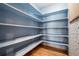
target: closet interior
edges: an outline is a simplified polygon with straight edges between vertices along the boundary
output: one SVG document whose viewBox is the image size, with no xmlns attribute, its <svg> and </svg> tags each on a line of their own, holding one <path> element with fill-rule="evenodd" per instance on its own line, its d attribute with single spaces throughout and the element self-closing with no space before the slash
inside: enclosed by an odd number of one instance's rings
<svg viewBox="0 0 79 59">
<path fill-rule="evenodd" d="M 0 20 L 0 55 L 3 56 L 22 56 L 26 54 L 26 55 L 36 48 L 40 45 L 42 45 L 47 46 L 52 48 L 53 47 L 64 50 L 67 52 L 68 52 L 68 48 L 69 44 L 68 39 L 68 8 L 66 3 L 49 3 L 51 4 L 47 3 L 0 3 L 0 17 L 1 15 Z M 44 53 L 43 51 L 42 53 Z"/>
</svg>

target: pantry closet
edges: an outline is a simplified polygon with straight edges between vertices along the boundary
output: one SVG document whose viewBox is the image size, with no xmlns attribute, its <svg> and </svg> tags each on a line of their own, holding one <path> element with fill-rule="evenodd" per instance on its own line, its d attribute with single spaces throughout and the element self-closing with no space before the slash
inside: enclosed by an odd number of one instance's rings
<svg viewBox="0 0 79 59">
<path fill-rule="evenodd" d="M 26 54 L 27 56 L 27 53 L 31 53 L 32 50 L 36 48 L 41 44 L 41 45 L 46 46 L 53 48 L 53 47 L 56 48 L 64 50 L 67 52 L 68 52 L 68 8 L 66 3 L 54 3 L 56 4 L 52 3 L 51 4 L 45 3 L 0 3 L 0 55 L 3 56 L 22 56 Z"/>
</svg>

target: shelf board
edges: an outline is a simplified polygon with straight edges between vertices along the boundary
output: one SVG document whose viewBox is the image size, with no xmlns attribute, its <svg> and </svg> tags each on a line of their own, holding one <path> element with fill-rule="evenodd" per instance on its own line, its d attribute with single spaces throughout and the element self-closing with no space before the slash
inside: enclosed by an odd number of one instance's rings
<svg viewBox="0 0 79 59">
<path fill-rule="evenodd" d="M 50 36 L 54 37 L 52 36 L 57 37 L 68 37 L 68 35 L 57 35 L 47 34 L 43 34 L 43 36 Z"/>
<path fill-rule="evenodd" d="M 55 27 L 49 28 L 51 27 L 47 28 L 49 27 L 45 28 L 43 29 L 63 29 L 61 28 L 65 29 L 63 28 L 69 28 L 66 26 L 62 26 L 64 27 Z"/>
<path fill-rule="evenodd" d="M 68 9 L 66 8 L 64 9 L 63 9 L 56 11 L 44 14 L 43 17 L 47 17 L 51 15 L 54 15 L 62 13 L 67 13 L 68 11 Z"/>
<path fill-rule="evenodd" d="M 2 23 L 0 23 L 0 25 L 7 26 L 18 27 L 28 28 L 32 28 L 43 29 L 56 29 L 65 28 L 69 28 L 66 26 L 62 27 L 58 27 L 48 28 L 43 27 L 31 26 L 20 25 L 14 24 Z"/>
<path fill-rule="evenodd" d="M 43 27 L 31 26 L 19 25 L 13 24 L 1 23 L 0 24 L 0 25 L 7 26 L 19 27 L 21 27 L 25 28 L 23 27 L 28 28 L 33 28 L 42 29 Z"/>
<path fill-rule="evenodd" d="M 64 28 L 69 28 L 67 26 L 63 27 L 59 27 L 47 28 L 43 27 L 31 26 L 19 25 L 13 24 L 1 23 L 0 24 L 0 25 L 7 26 L 18 27 L 28 28 L 32 28 L 43 29 L 53 29 Z"/>
<path fill-rule="evenodd" d="M 69 44 L 67 42 L 63 41 L 59 41 L 47 39 L 45 40 L 47 41 L 59 43 Z M 66 40 L 68 40 L 67 38 Z"/>
<path fill-rule="evenodd" d="M 42 39 L 41 41 L 35 42 L 29 45 L 21 50 L 20 50 L 17 52 L 16 52 L 15 56 L 22 56 L 30 51 L 43 42 Z"/>
<path fill-rule="evenodd" d="M 68 44 L 60 43 L 48 41 L 42 41 L 45 43 L 54 44 L 64 46 L 68 46 Z"/>
<path fill-rule="evenodd" d="M 32 28 L 43 29 L 54 29 L 65 28 L 69 28 L 67 26 L 63 27 L 59 27 L 47 28 L 43 27 L 31 26 L 19 25 L 13 24 L 1 23 L 0 24 L 0 25 L 7 26 L 17 27 L 21 27 L 25 28 L 23 27 L 28 28 Z"/>
<path fill-rule="evenodd" d="M 63 28 L 69 28 L 65 26 L 66 27 L 59 27 L 47 28 L 43 27 L 31 26 L 19 25 L 13 24 L 1 23 L 0 24 L 0 25 L 7 26 L 17 27 L 21 27 L 25 28 L 23 27 L 28 28 L 32 28 L 43 29 L 52 29 Z"/>
<path fill-rule="evenodd" d="M 64 17 L 64 18 L 52 20 L 46 20 L 42 22 L 45 23 L 55 21 L 61 21 L 67 19 L 68 19 L 68 17 Z"/>
<path fill-rule="evenodd" d="M 6 3 L 2 3 L 7 6 L 27 16 L 31 17 L 31 18 L 36 19 L 36 21 L 38 21 L 38 22 L 42 22 L 42 20 L 32 15 L 27 13 L 28 13 L 21 10 L 19 8 L 17 8 L 11 5 Z M 34 21 L 35 21 L 35 20 Z"/>
<path fill-rule="evenodd" d="M 18 38 L 17 38 L 13 40 L 1 43 L 0 44 L 0 48 L 1 48 L 12 45 L 18 43 L 29 40 L 42 36 L 42 34 L 38 34 L 38 35 L 29 36 Z"/>
</svg>

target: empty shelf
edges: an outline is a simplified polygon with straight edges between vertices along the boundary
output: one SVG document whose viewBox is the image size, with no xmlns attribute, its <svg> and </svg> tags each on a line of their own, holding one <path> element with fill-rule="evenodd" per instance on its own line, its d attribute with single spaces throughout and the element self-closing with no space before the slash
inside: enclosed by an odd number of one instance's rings
<svg viewBox="0 0 79 59">
<path fill-rule="evenodd" d="M 69 28 L 66 26 L 62 27 L 58 27 L 48 28 L 43 27 L 31 26 L 22 25 L 12 24 L 4 23 L 0 23 L 0 25 L 7 26 L 19 27 L 31 28 L 43 29 L 52 29 L 63 28 Z"/>
<path fill-rule="evenodd" d="M 66 26 L 62 26 L 64 27 L 57 27 L 47 28 L 49 27 L 43 29 L 60 29 L 69 28 Z"/>
<path fill-rule="evenodd" d="M 67 13 L 68 9 L 66 8 L 61 10 L 60 10 L 48 13 L 44 14 L 43 17 L 48 17 L 46 16 L 54 15 L 62 13 Z"/>
<path fill-rule="evenodd" d="M 23 49 L 18 51 L 18 53 L 17 51 L 15 55 L 17 56 L 21 56 L 27 53 L 37 46 L 44 41 L 41 41 L 43 40 L 36 42 L 35 42 L 29 45 Z"/>
<path fill-rule="evenodd" d="M 43 27 L 31 26 L 19 25 L 13 24 L 1 23 L 0 24 L 1 25 L 8 26 L 19 27 L 31 28 L 33 28 L 42 29 Z"/>
<path fill-rule="evenodd" d="M 68 37 L 68 35 L 56 35 L 46 34 L 42 34 L 45 36 L 49 36 L 60 37 Z"/>
<path fill-rule="evenodd" d="M 18 38 L 17 38 L 14 40 L 9 41 L 1 43 L 0 44 L 0 48 L 5 47 L 11 45 L 22 42 L 28 40 L 36 38 L 42 36 L 42 34 L 38 34 L 38 35 L 29 36 Z"/>
<path fill-rule="evenodd" d="M 43 21 L 44 23 L 54 21 L 61 21 L 69 18 L 65 17 L 60 19 L 49 20 Z"/>
<path fill-rule="evenodd" d="M 43 21 L 38 18 L 33 16 L 34 15 L 28 14 L 28 13 L 21 10 L 9 4 L 5 3 L 2 3 L 5 5 L 21 13 L 22 13 L 27 16 L 31 17 L 31 18 L 35 19 L 37 20 L 36 21 L 41 22 Z M 35 21 L 35 20 L 34 20 L 34 21 Z"/>
<path fill-rule="evenodd" d="M 68 44 L 60 43 L 48 41 L 43 41 L 43 42 L 51 44 L 61 45 L 64 46 L 68 46 Z"/>
</svg>

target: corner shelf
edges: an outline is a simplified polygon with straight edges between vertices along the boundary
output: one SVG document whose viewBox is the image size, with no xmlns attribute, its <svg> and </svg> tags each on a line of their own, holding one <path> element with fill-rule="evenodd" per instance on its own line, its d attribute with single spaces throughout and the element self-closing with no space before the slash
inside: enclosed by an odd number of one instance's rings
<svg viewBox="0 0 79 59">
<path fill-rule="evenodd" d="M 25 41 L 34 39 L 35 38 L 42 36 L 42 34 L 38 34 L 38 35 L 29 36 L 18 38 L 17 38 L 14 40 L 9 41 L 1 43 L 0 44 L 0 48 L 6 47 L 11 45 Z"/>
<path fill-rule="evenodd" d="M 16 52 L 15 56 L 22 56 L 30 51 L 43 42 L 42 39 L 41 41 L 35 42 L 29 45 L 21 50 L 20 50 L 17 52 Z"/>
<path fill-rule="evenodd" d="M 63 27 L 59 27 L 47 28 L 43 27 L 31 26 L 20 25 L 12 24 L 4 23 L 0 23 L 0 25 L 7 26 L 17 27 L 21 27 L 30 28 L 42 29 L 52 29 L 63 28 L 69 28 L 65 26 Z"/>
</svg>

